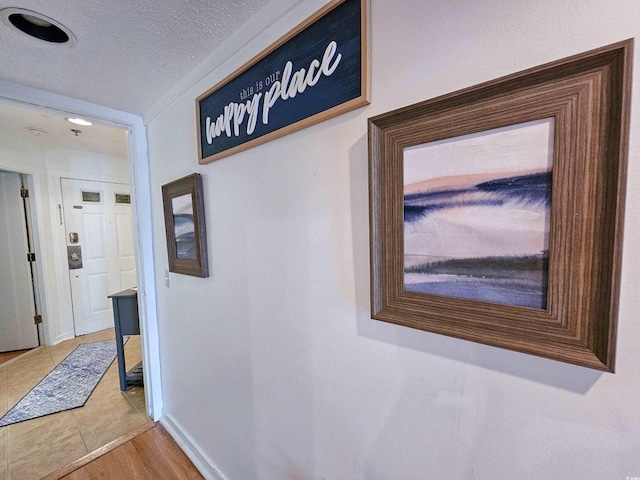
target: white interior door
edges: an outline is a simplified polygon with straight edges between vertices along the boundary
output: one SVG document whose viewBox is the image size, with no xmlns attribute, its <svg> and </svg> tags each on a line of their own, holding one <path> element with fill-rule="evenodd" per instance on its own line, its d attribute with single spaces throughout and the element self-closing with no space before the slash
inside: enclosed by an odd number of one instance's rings
<svg viewBox="0 0 640 480">
<path fill-rule="evenodd" d="M 0 171 L 0 334 L 0 352 L 34 348 L 38 346 L 38 334 L 34 319 L 35 312 L 32 280 L 29 262 L 27 256 L 28 252 L 27 233 L 23 200 L 20 194 L 22 184 L 20 174 Z"/>
<path fill-rule="evenodd" d="M 62 179 L 63 203 L 67 246 L 78 255 L 80 261 L 71 261 L 69 270 L 71 285 L 75 327 L 76 335 L 82 335 L 112 327 L 114 323 L 109 295 L 136 286 L 135 257 L 132 216 L 129 185 L 115 183 Z"/>
</svg>

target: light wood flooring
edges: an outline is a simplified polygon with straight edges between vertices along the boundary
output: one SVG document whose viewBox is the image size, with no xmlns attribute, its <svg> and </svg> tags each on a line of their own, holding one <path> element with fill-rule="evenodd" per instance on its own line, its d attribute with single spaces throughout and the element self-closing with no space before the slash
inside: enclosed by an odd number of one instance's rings
<svg viewBox="0 0 640 480">
<path fill-rule="evenodd" d="M 125 442 L 107 446 L 82 460 L 48 476 L 44 480 L 115 480 L 120 479 L 159 480 L 201 480 L 203 477 L 162 426 L 157 424 L 137 435 Z"/>
<path fill-rule="evenodd" d="M 0 428 L 0 480 L 34 480 L 39 479 L 73 462 L 127 434 L 153 424 L 146 414 L 143 387 L 131 387 L 125 392 L 120 391 L 116 359 L 96 388 L 84 407 L 54 414 Z M 103 331 L 69 340 L 52 347 L 39 347 L 0 365 L 0 417 L 4 414 L 39 382 L 79 344 L 114 338 L 114 329 Z M 140 336 L 131 336 L 125 347 L 125 356 L 128 370 L 141 361 Z"/>
</svg>

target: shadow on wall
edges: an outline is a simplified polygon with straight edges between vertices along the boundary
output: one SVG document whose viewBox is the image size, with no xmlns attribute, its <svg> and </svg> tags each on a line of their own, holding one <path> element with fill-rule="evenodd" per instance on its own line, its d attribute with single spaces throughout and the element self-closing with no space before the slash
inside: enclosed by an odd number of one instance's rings
<svg viewBox="0 0 640 480">
<path fill-rule="evenodd" d="M 422 331 L 371 319 L 370 310 L 369 208 L 368 165 L 368 142 L 367 135 L 363 135 L 360 139 L 349 151 L 352 224 L 352 235 L 353 241 L 357 326 L 358 335 L 394 345 L 472 365 L 580 394 L 586 394 L 604 373 L 602 372 L 534 356 Z"/>
</svg>

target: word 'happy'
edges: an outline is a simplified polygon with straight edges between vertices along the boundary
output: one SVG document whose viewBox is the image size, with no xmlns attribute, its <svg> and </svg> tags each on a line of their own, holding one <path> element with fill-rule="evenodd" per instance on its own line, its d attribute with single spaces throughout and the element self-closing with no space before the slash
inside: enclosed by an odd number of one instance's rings
<svg viewBox="0 0 640 480">
<path fill-rule="evenodd" d="M 277 80 L 272 83 L 268 91 L 264 92 L 264 99 L 260 108 L 263 92 L 255 93 L 252 98 L 243 103 L 231 102 L 225 106 L 223 112 L 213 122 L 209 116 L 206 117 L 206 139 L 210 146 L 216 137 L 220 137 L 224 132 L 228 137 L 240 135 L 240 127 L 246 118 L 246 135 L 251 135 L 255 129 L 260 109 L 262 110 L 262 122 L 266 125 L 269 121 L 269 112 L 278 100 L 285 101 L 294 97 L 299 93 L 303 93 L 307 87 L 314 87 L 323 75 L 327 77 L 331 76 L 335 71 L 342 58 L 341 54 L 337 52 L 337 45 L 336 41 L 331 41 L 326 47 L 321 61 L 314 59 L 310 62 L 308 69 L 302 68 L 292 73 L 293 65 L 291 61 L 286 62 L 282 75 L 282 80 Z"/>
</svg>

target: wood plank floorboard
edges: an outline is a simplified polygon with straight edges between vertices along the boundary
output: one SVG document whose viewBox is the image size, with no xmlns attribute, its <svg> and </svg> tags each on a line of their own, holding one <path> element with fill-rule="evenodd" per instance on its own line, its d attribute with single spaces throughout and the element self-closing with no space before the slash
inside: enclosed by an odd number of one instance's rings
<svg viewBox="0 0 640 480">
<path fill-rule="evenodd" d="M 159 480 L 184 480 L 188 479 L 199 480 L 204 478 L 170 436 L 160 424 L 156 424 L 154 427 L 99 457 L 60 478 L 60 480 Z"/>
<path fill-rule="evenodd" d="M 22 350 L 7 352 L 0 352 L 0 364 L 1 364 L 8 361 L 18 357 L 24 353 L 30 351 L 29 349 L 27 350 Z"/>
</svg>

